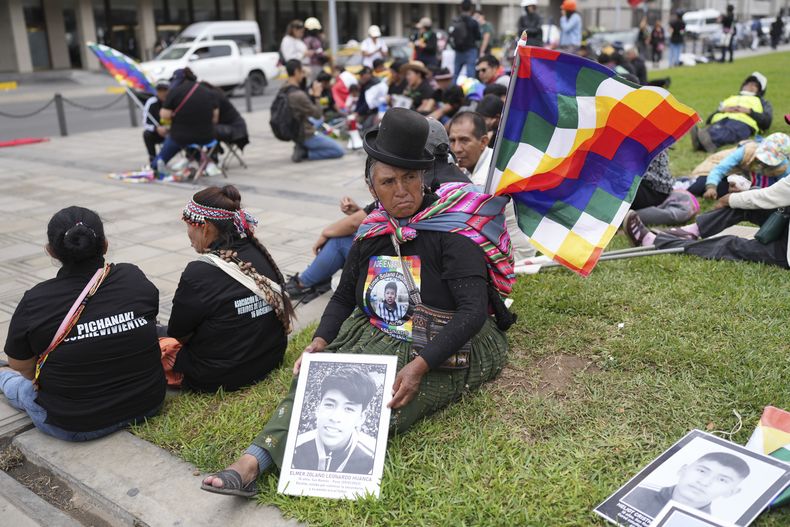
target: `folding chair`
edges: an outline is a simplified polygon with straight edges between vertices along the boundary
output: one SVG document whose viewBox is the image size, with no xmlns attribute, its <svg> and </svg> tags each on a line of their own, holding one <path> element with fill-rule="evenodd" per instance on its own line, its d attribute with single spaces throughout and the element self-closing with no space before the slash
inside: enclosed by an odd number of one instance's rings
<svg viewBox="0 0 790 527">
<path fill-rule="evenodd" d="M 200 156 L 198 167 L 193 179 L 193 183 L 196 183 L 205 173 L 206 168 L 211 160 L 211 157 L 219 147 L 219 140 L 214 139 L 209 142 L 204 144 L 193 143 L 187 146 L 187 149 L 192 149 L 199 152 Z M 228 177 L 221 163 L 219 167 L 224 178 Z"/>
<path fill-rule="evenodd" d="M 244 169 L 249 168 L 242 157 L 243 150 L 236 144 L 232 142 L 227 142 L 223 141 L 222 143 L 227 150 L 221 162 L 220 166 L 224 173 L 227 168 L 229 168 L 230 164 L 233 160 L 235 158 Z"/>
</svg>

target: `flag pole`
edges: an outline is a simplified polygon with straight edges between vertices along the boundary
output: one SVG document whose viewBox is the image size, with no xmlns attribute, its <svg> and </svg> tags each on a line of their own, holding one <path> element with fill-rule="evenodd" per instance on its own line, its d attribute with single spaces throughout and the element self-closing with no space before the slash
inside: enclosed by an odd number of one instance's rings
<svg viewBox="0 0 790 527">
<path fill-rule="evenodd" d="M 496 135 L 494 151 L 490 162 L 484 190 L 485 194 L 490 194 L 494 171 L 496 167 L 496 163 L 501 146 L 510 106 L 512 101 L 513 92 L 520 64 L 519 46 L 526 45 L 526 31 L 523 31 L 516 47 L 515 56 L 507 91 L 505 103 Z"/>
<path fill-rule="evenodd" d="M 126 93 L 133 101 L 138 107 L 141 111 L 145 112 L 146 116 L 158 127 L 160 124 L 151 114 L 150 112 L 146 111 L 144 106 L 137 97 L 131 90 L 128 86 L 124 86 Z M 143 122 L 143 126 L 145 126 L 145 122 Z"/>
</svg>

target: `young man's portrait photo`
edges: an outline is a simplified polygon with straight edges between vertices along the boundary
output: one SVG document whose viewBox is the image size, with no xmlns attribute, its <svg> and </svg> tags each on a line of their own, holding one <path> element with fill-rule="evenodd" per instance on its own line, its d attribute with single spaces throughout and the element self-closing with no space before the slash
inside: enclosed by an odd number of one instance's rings
<svg viewBox="0 0 790 527">
<path fill-rule="evenodd" d="M 750 474 L 749 465 L 738 456 L 725 452 L 712 452 L 702 456 L 690 464 L 682 466 L 678 474 L 678 480 L 674 485 L 659 488 L 643 485 L 637 487 L 623 499 L 623 502 L 651 517 L 655 517 L 671 499 L 707 513 L 711 513 L 711 504 L 714 500 L 728 498 L 738 493 L 743 482 Z"/>
<path fill-rule="evenodd" d="M 790 466 L 770 457 L 750 451 L 739 445 L 699 430 L 693 430 L 662 453 L 606 500 L 595 508 L 595 512 L 616 524 L 633 527 L 648 527 L 668 504 L 711 516 L 722 523 L 745 526 L 755 519 L 790 482 Z"/>
<path fill-rule="evenodd" d="M 375 307 L 376 314 L 386 323 L 396 325 L 402 324 L 408 312 L 408 302 L 399 301 L 399 297 L 405 293 L 405 288 L 399 281 L 394 280 L 383 282 L 383 290 L 380 290 L 378 297 L 379 299 Z"/>
<path fill-rule="evenodd" d="M 320 383 L 319 400 L 314 412 L 315 428 L 298 435 L 292 463 L 292 469 L 312 470 L 360 474 L 369 474 L 373 471 L 374 451 L 370 445 L 375 443 L 375 438 L 364 437 L 361 428 L 366 419 L 368 408 L 378 389 L 376 384 L 368 372 L 358 366 L 349 366 L 341 370 L 327 374 Z"/>
</svg>

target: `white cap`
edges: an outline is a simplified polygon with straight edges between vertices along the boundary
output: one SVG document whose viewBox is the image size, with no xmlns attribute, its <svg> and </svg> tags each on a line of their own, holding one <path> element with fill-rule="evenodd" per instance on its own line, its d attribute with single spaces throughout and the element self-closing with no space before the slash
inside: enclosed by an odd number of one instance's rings
<svg viewBox="0 0 790 527">
<path fill-rule="evenodd" d="M 310 30 L 320 30 L 323 28 L 322 27 L 318 19 L 314 17 L 310 17 L 305 20 L 304 25 L 305 29 Z"/>
<path fill-rule="evenodd" d="M 752 72 L 750 76 L 753 77 L 757 80 L 761 87 L 761 91 L 765 91 L 767 87 L 767 79 L 764 75 L 757 71 L 753 72 Z"/>
<path fill-rule="evenodd" d="M 371 25 L 368 30 L 368 35 L 373 38 L 376 38 L 381 37 L 381 31 L 379 26 L 377 25 Z"/>
</svg>

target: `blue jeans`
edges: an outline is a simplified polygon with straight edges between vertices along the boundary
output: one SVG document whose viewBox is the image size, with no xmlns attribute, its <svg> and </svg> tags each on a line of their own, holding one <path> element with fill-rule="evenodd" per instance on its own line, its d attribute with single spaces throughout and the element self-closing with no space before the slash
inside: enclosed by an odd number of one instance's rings
<svg viewBox="0 0 790 527">
<path fill-rule="evenodd" d="M 37 394 L 32 382 L 15 371 L 7 370 L 0 370 L 0 392 L 4 393 L 10 405 L 17 409 L 25 411 L 28 415 L 37 429 L 46 434 L 61 440 L 76 442 L 87 441 L 103 437 L 121 429 L 137 421 L 141 421 L 145 418 L 154 416 L 159 412 L 161 405 L 139 417 L 121 422 L 99 430 L 83 432 L 68 431 L 54 425 L 46 423 L 47 413 L 45 409 L 38 405 L 35 401 Z"/>
<path fill-rule="evenodd" d="M 164 163 L 168 162 L 183 149 L 187 145 L 182 145 L 174 141 L 169 135 L 166 136 L 158 155 L 156 157 L 152 162 L 152 168 L 156 169 L 158 161 L 161 159 Z"/>
<path fill-rule="evenodd" d="M 680 57 L 683 47 L 683 43 L 670 43 L 669 56 L 669 66 L 672 67 L 679 65 L 680 61 Z"/>
<path fill-rule="evenodd" d="M 476 48 L 473 48 L 468 50 L 459 52 L 460 51 L 455 51 L 454 73 L 453 84 L 456 82 L 461 72 L 461 67 L 466 66 L 466 70 L 465 72 L 467 77 L 476 78 L 476 73 L 475 68 L 478 52 Z"/>
<path fill-rule="evenodd" d="M 330 238 L 323 247 L 311 264 L 299 276 L 299 280 L 303 286 L 308 287 L 325 282 L 330 279 L 332 275 L 344 266 L 347 256 L 353 243 L 353 236 L 346 236 L 344 237 Z"/>
<path fill-rule="evenodd" d="M 344 153 L 344 149 L 334 140 L 321 134 L 316 133 L 301 144 L 308 150 L 308 160 L 314 160 L 333 159 L 343 157 Z"/>
</svg>

